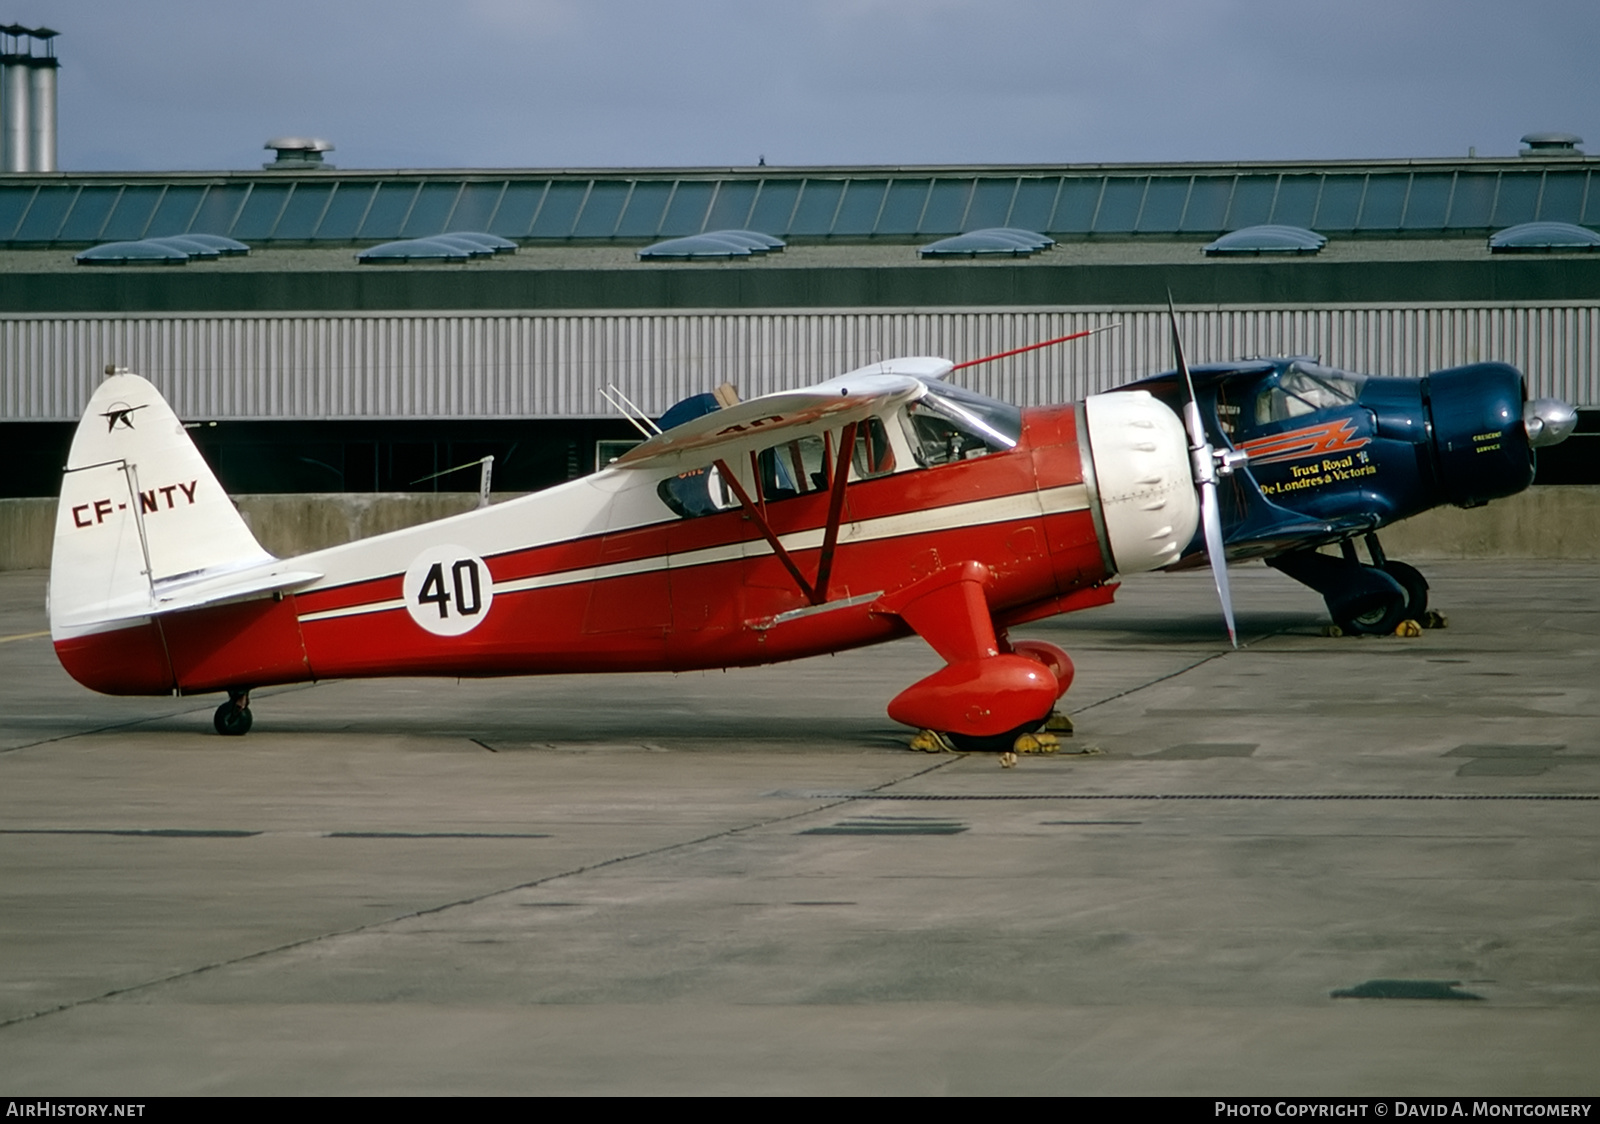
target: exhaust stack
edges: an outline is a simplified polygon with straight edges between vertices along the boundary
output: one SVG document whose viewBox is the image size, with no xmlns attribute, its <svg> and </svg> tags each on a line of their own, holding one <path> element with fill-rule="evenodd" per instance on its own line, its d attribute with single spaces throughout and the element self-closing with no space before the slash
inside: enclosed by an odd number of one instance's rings
<svg viewBox="0 0 1600 1124">
<path fill-rule="evenodd" d="M 60 64 L 54 53 L 54 38 L 60 33 L 48 28 L 29 28 L 14 24 L 0 26 L 0 98 L 0 172 L 52 172 L 57 170 L 56 71 Z"/>
</svg>

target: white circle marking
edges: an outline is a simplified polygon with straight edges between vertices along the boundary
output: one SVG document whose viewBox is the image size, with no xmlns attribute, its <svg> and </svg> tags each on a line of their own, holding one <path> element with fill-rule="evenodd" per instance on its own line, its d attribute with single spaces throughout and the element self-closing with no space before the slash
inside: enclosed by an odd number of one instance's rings
<svg viewBox="0 0 1600 1124">
<path fill-rule="evenodd" d="M 427 548 L 412 561 L 404 576 L 403 595 L 407 611 L 415 622 L 428 632 L 442 636 L 459 636 L 478 626 L 488 614 L 493 596 L 493 581 L 488 566 L 481 557 L 458 545 L 442 544 Z"/>
</svg>

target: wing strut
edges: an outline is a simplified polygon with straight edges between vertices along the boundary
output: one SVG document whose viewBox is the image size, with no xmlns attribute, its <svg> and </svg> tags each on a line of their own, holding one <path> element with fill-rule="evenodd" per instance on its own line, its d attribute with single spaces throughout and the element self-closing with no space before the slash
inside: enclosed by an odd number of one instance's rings
<svg viewBox="0 0 1600 1124">
<path fill-rule="evenodd" d="M 823 544 L 818 564 L 814 604 L 822 604 L 826 598 L 842 513 L 845 486 L 847 481 L 851 454 L 855 446 L 858 422 L 847 424 L 842 433 L 830 484 L 830 498 Z"/>
<path fill-rule="evenodd" d="M 829 505 L 815 584 L 808 582 L 792 555 L 783 544 L 767 519 L 762 505 L 753 501 L 724 460 L 719 458 L 714 465 L 738 500 L 810 604 L 819 606 L 825 602 L 842 518 L 844 494 L 847 482 L 850 457 L 854 448 L 858 423 L 853 422 L 844 427 L 831 475 Z"/>
</svg>

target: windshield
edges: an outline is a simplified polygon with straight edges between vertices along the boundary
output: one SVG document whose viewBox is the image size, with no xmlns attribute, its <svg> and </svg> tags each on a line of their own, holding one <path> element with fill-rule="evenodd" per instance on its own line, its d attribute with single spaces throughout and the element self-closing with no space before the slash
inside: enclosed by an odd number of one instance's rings
<svg viewBox="0 0 1600 1124">
<path fill-rule="evenodd" d="M 1263 389 L 1257 397 L 1255 408 L 1255 420 L 1258 425 L 1289 420 L 1321 410 L 1351 405 L 1356 402 L 1365 377 L 1303 360 L 1296 360 L 1280 374 L 1273 384 Z"/>
<path fill-rule="evenodd" d="M 1015 447 L 1020 437 L 1022 421 L 1020 409 L 965 389 L 925 379 L 929 393 L 908 407 L 907 416 L 912 433 L 914 450 L 921 465 L 932 466 L 1008 450 Z"/>
<path fill-rule="evenodd" d="M 929 388 L 929 395 L 920 401 L 924 404 L 942 410 L 975 426 L 999 447 L 1007 449 L 1014 447 L 1019 442 L 1022 426 L 1022 412 L 1019 408 L 964 388 L 933 380 L 923 380 Z"/>
</svg>

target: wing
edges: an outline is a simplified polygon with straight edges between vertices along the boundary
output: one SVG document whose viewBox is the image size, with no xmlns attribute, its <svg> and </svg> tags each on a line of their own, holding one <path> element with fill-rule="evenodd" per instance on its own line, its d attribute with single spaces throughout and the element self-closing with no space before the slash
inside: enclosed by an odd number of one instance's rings
<svg viewBox="0 0 1600 1124">
<path fill-rule="evenodd" d="M 1326 545 L 1376 529 L 1381 522 L 1376 515 L 1345 515 L 1328 521 L 1309 520 L 1302 517 L 1258 528 L 1248 534 L 1230 534 L 1226 540 L 1226 551 L 1230 562 L 1271 556 L 1293 550 Z"/>
<path fill-rule="evenodd" d="M 750 450 L 760 450 L 779 441 L 821 432 L 891 410 L 928 393 L 924 378 L 939 377 L 950 369 L 950 362 L 940 359 L 900 359 L 868 367 L 805 389 L 760 397 L 693 419 L 641 443 L 617 460 L 612 466 L 619 469 L 692 467 L 708 463 L 708 459 L 731 457 Z"/>
</svg>

